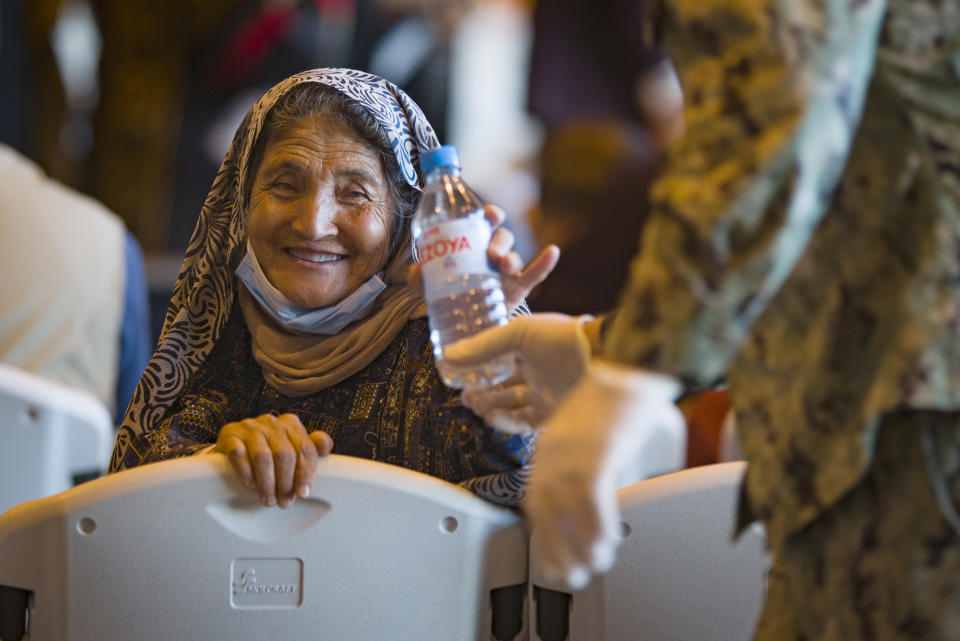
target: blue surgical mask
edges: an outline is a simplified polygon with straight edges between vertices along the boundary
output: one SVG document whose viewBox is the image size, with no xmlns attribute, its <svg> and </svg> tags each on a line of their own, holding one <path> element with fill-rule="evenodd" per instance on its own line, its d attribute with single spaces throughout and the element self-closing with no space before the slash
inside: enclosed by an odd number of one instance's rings
<svg viewBox="0 0 960 641">
<path fill-rule="evenodd" d="M 327 307 L 315 309 L 302 308 L 289 300 L 269 282 L 261 269 L 248 240 L 246 254 L 235 271 L 236 275 L 263 309 L 276 323 L 285 328 L 305 333 L 329 335 L 336 334 L 353 321 L 363 318 L 370 310 L 378 295 L 386 289 L 386 285 L 379 275 L 374 275 L 355 291 L 337 304 Z"/>
</svg>

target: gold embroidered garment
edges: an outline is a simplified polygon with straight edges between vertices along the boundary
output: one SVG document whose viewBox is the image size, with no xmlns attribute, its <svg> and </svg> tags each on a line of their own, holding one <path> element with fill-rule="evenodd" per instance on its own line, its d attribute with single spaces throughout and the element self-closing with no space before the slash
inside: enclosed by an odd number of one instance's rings
<svg viewBox="0 0 960 641">
<path fill-rule="evenodd" d="M 216 441 L 223 424 L 267 413 L 296 413 L 308 431 L 324 430 L 335 440 L 333 452 L 398 465 L 465 486 L 484 498 L 504 504 L 516 504 L 525 483 L 524 463 L 528 460 L 532 444 L 531 438 L 498 433 L 459 402 L 459 392 L 444 386 L 436 373 L 426 319 L 413 319 L 372 363 L 348 379 L 313 394 L 294 397 L 282 395 L 265 382 L 262 371 L 251 355 L 251 338 L 237 304 L 216 347 L 156 429 L 125 444 L 121 464 L 124 468 L 192 454 Z"/>
</svg>

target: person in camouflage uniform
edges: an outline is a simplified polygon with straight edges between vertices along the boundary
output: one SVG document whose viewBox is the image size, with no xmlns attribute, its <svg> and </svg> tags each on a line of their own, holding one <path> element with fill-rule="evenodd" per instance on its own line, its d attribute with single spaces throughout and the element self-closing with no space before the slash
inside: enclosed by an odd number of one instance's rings
<svg viewBox="0 0 960 641">
<path fill-rule="evenodd" d="M 651 6 L 655 25 L 677 67 L 686 98 L 686 136 L 669 152 L 664 171 L 653 186 L 650 218 L 619 307 L 605 325 L 600 357 L 678 379 L 689 389 L 728 381 L 748 462 L 738 523 L 763 521 L 774 560 L 757 640 L 960 639 L 960 262 L 960 0 L 663 0 Z M 596 470 L 582 471 L 591 446 L 614 450 L 601 384 L 594 384 L 592 404 L 583 397 L 587 375 L 546 422 L 526 500 L 533 527 L 576 532 L 558 565 L 605 565 L 585 552 L 600 539 L 608 487 L 592 484 L 616 456 L 603 454 Z M 565 452 L 583 452 L 559 464 Z"/>
<path fill-rule="evenodd" d="M 741 521 L 763 520 L 775 561 L 758 639 L 960 638 L 960 523 L 956 508 L 960 483 L 960 4 L 957 0 L 687 1 L 665 2 L 660 24 L 685 85 L 688 134 L 673 153 L 653 193 L 655 216 L 603 348 L 604 356 L 702 384 L 718 379 L 728 370 L 739 431 L 748 461 Z"/>
</svg>

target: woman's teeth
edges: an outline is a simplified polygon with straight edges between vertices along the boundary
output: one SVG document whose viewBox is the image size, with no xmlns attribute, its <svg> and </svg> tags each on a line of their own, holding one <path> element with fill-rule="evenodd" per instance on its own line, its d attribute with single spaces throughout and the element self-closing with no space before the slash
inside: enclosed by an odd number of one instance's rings
<svg viewBox="0 0 960 641">
<path fill-rule="evenodd" d="M 322 263 L 336 261 L 343 257 L 339 254 L 321 253 L 316 253 L 291 249 L 289 252 L 293 257 L 310 262 L 317 263 Z"/>
</svg>

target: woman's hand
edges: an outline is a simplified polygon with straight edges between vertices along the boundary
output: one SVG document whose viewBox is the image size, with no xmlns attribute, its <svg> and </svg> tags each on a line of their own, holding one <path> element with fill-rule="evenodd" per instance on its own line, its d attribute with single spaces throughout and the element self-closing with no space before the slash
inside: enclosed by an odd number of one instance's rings
<svg viewBox="0 0 960 641">
<path fill-rule="evenodd" d="M 506 217 L 505 213 L 501 208 L 494 205 L 486 205 L 484 214 L 495 230 L 487 249 L 487 257 L 500 273 L 502 286 L 508 310 L 512 314 L 523 299 L 552 272 L 559 259 L 560 251 L 556 245 L 548 245 L 524 268 L 523 262 L 518 253 L 512 250 L 515 240 L 513 233 L 501 226 Z"/>
<path fill-rule="evenodd" d="M 226 424 L 221 430 L 214 450 L 226 454 L 243 483 L 251 489 L 258 489 L 262 502 L 267 506 L 278 505 L 283 508 L 292 505 L 297 496 L 305 498 L 310 495 L 317 471 L 319 458 L 330 453 L 333 447 L 333 441 L 329 435 L 321 431 L 308 433 L 297 416 L 293 414 L 274 415 L 265 414 L 260 416 Z"/>
<path fill-rule="evenodd" d="M 485 208 L 485 216 L 494 229 L 487 251 L 488 259 L 499 271 L 508 311 L 511 315 L 523 299 L 552 272 L 559 258 L 560 250 L 556 245 L 548 245 L 525 267 L 518 253 L 512 250 L 515 240 L 514 235 L 507 229 L 501 226 L 506 217 L 504 211 L 499 207 L 487 204 Z M 408 285 L 419 292 L 423 293 L 422 273 L 420 264 L 413 264 L 408 275 Z"/>
</svg>

